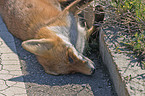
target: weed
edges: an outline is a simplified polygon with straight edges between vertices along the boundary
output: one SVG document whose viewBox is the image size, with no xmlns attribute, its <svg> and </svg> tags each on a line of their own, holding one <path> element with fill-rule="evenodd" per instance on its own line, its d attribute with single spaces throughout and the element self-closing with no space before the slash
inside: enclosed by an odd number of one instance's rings
<svg viewBox="0 0 145 96">
<path fill-rule="evenodd" d="M 121 22 L 122 26 L 126 26 L 123 28 L 126 28 L 125 34 L 127 34 L 129 38 L 124 37 L 124 39 L 126 39 L 124 43 L 124 44 L 128 49 L 133 50 L 133 51 L 136 55 L 137 58 L 139 58 L 139 62 L 141 63 L 143 69 L 145 69 L 144 67 L 145 65 L 145 1 L 143 0 L 112 0 L 112 4 L 116 9 L 116 13 L 120 15 L 121 17 Z"/>
</svg>

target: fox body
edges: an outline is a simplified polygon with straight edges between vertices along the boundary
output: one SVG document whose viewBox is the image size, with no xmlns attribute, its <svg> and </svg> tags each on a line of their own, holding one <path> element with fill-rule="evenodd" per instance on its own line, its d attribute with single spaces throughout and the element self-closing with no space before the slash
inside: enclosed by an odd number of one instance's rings
<svg viewBox="0 0 145 96">
<path fill-rule="evenodd" d="M 59 3 L 64 2 L 68 0 L 0 0 L 0 13 L 8 29 L 13 35 L 22 40 L 23 40 L 22 45 L 23 48 L 32 53 L 36 55 L 36 57 L 39 62 L 43 67 L 46 73 L 54 75 L 65 74 L 73 73 L 77 72 L 82 73 L 87 75 L 91 75 L 94 71 L 95 70 L 94 63 L 88 58 L 83 55 L 83 53 L 85 46 L 87 31 L 84 27 L 83 29 L 78 22 L 77 17 L 76 19 L 75 14 L 77 11 L 76 5 L 82 0 L 77 0 L 73 2 L 64 9 L 62 11 L 61 4 Z"/>
</svg>

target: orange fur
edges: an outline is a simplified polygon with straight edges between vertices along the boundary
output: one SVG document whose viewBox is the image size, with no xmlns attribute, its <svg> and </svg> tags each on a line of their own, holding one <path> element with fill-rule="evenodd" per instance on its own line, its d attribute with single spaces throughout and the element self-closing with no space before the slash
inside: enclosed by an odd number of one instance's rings
<svg viewBox="0 0 145 96">
<path fill-rule="evenodd" d="M 61 9 L 59 1 L 60 2 L 64 2 L 68 0 L 0 0 L 0 12 L 4 21 L 6 24 L 8 29 L 12 34 L 18 38 L 19 38 L 24 41 L 22 44 L 23 48 L 30 52 L 35 54 L 38 60 L 48 74 L 58 75 L 61 74 L 68 74 L 73 72 L 79 72 L 84 74 L 91 75 L 94 70 L 93 62 L 86 57 L 79 55 L 80 53 L 75 50 L 73 43 L 72 45 L 70 41 L 65 41 L 63 38 L 64 34 L 63 33 L 64 30 L 62 29 L 60 33 L 55 32 L 55 28 L 68 28 L 69 30 L 65 32 L 67 32 L 70 30 L 74 30 L 69 28 L 70 17 L 69 18 L 70 10 L 68 9 L 74 8 L 76 3 L 80 3 L 78 2 L 82 0 L 77 0 L 68 6 L 63 10 Z M 53 30 L 51 30 L 51 26 L 55 27 L 54 28 Z M 62 37 L 57 35 L 60 34 L 62 35 Z M 65 37 L 67 38 L 69 39 L 69 37 Z"/>
</svg>

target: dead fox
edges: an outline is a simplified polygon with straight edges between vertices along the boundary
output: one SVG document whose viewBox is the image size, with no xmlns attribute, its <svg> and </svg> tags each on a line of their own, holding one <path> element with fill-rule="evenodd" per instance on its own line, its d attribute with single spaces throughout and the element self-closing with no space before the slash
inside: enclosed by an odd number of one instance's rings
<svg viewBox="0 0 145 96">
<path fill-rule="evenodd" d="M 39 62 L 43 67 L 46 73 L 54 75 L 76 73 L 82 73 L 88 75 L 90 75 L 94 73 L 95 69 L 94 64 L 90 59 L 86 57 L 82 54 L 84 50 L 86 41 L 86 38 L 90 36 L 87 34 L 91 34 L 91 31 L 87 30 L 86 29 L 81 27 L 77 19 L 76 14 L 79 10 L 80 8 L 84 8 L 84 6 L 89 4 L 92 0 L 75 0 L 63 9 L 62 10 L 60 2 L 61 3 L 66 2 L 69 0 L 0 0 L 0 13 L 8 29 L 13 35 L 22 40 L 23 40 L 22 45 L 23 48 L 32 53 L 36 55 L 36 57 Z M 85 4 L 85 1 L 88 1 L 87 4 Z"/>
</svg>

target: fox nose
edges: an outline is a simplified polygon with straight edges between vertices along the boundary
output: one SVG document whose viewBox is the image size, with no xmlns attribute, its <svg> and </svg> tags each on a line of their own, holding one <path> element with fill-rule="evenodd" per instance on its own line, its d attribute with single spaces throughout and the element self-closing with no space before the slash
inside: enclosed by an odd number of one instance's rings
<svg viewBox="0 0 145 96">
<path fill-rule="evenodd" d="M 95 67 L 95 63 L 91 61 L 89 62 L 89 66 L 91 69 L 91 74 L 92 76 L 95 72 L 96 68 Z"/>
<path fill-rule="evenodd" d="M 90 62 L 89 65 L 91 68 L 91 74 L 92 76 L 95 72 L 96 68 L 95 67 L 95 63 L 94 62 Z"/>
<path fill-rule="evenodd" d="M 93 75 L 94 74 L 96 69 L 94 68 L 92 68 L 91 71 L 92 71 L 91 75 Z"/>
</svg>

